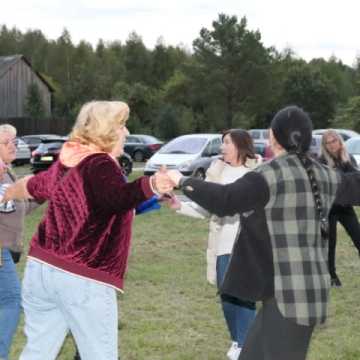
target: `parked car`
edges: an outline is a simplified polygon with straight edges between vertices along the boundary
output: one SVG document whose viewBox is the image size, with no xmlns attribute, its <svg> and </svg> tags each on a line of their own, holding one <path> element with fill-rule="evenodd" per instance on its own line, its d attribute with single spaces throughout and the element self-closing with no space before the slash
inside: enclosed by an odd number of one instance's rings
<svg viewBox="0 0 360 360">
<path fill-rule="evenodd" d="M 59 155 L 61 149 L 66 140 L 66 139 L 58 136 L 57 138 L 53 137 L 54 138 L 47 138 L 42 139 L 40 144 L 38 146 L 32 153 L 30 162 L 31 164 L 31 169 L 34 174 L 47 169 L 56 161 Z"/>
<path fill-rule="evenodd" d="M 136 134 L 132 134 L 127 136 L 125 144 L 124 149 L 136 162 L 141 162 L 145 160 L 150 158 L 153 154 L 161 148 L 163 144 L 163 142 L 153 136 Z"/>
<path fill-rule="evenodd" d="M 214 155 L 216 156 L 208 157 L 204 157 L 194 161 L 193 164 L 193 171 L 192 176 L 201 179 L 205 179 L 206 176 L 206 172 L 212 162 L 213 161 L 222 156 L 220 155 Z M 261 141 L 259 142 L 254 142 L 255 152 L 257 154 L 261 156 L 264 162 L 265 161 L 270 160 L 274 156 L 269 144 L 268 144 Z"/>
<path fill-rule="evenodd" d="M 318 159 L 320 157 L 321 153 L 321 147 L 322 135 L 317 134 L 313 134 L 312 136 L 312 140 L 309 151 L 310 151 L 310 154 L 316 159 Z"/>
<path fill-rule="evenodd" d="M 146 175 L 153 175 L 163 164 L 169 169 L 178 169 L 183 175 L 192 175 L 194 171 L 194 162 L 201 158 L 207 158 L 207 159 L 220 153 L 221 140 L 222 136 L 219 134 L 193 134 L 189 135 L 180 136 L 172 140 L 165 145 L 149 159 L 145 166 L 144 173 Z"/>
<path fill-rule="evenodd" d="M 206 172 L 210 166 L 213 161 L 221 157 L 221 154 L 209 157 L 202 157 L 198 159 L 193 161 L 192 165 L 193 167 L 193 171 L 191 175 L 192 176 L 199 179 L 204 180 L 206 176 Z"/>
<path fill-rule="evenodd" d="M 14 161 L 13 162 L 14 165 L 19 165 L 26 164 L 30 162 L 31 154 L 31 152 L 28 145 L 20 138 L 17 138 L 16 141 L 17 141 L 16 148 L 16 157 Z"/>
<path fill-rule="evenodd" d="M 32 135 L 25 135 L 20 138 L 29 146 L 30 150 L 30 152 L 33 152 L 41 143 L 44 139 L 45 140 L 57 139 L 62 136 L 54 134 L 53 134 L 36 134 Z"/>
<path fill-rule="evenodd" d="M 262 157 L 263 161 L 267 161 L 273 158 L 274 156 L 268 141 L 264 142 L 263 140 L 259 141 L 254 141 L 254 143 L 255 153 L 260 155 Z"/>
<path fill-rule="evenodd" d="M 196 160 L 192 163 L 193 169 L 192 176 L 203 180 L 206 176 L 206 172 L 212 162 L 213 161 L 222 156 L 220 155 L 209 157 L 203 157 Z M 263 142 L 263 140 L 258 141 L 254 141 L 255 153 L 262 157 L 263 161 L 267 161 L 273 159 L 274 155 L 272 151 L 268 142 Z M 310 148 L 310 153 L 316 158 L 320 157 L 321 147 L 321 143 L 322 135 L 312 135 L 312 142 Z"/>
<path fill-rule="evenodd" d="M 347 150 L 355 159 L 358 166 L 359 168 L 360 166 L 360 136 L 356 136 L 358 137 L 353 137 L 349 139 L 345 142 L 345 146 Z"/>
<path fill-rule="evenodd" d="M 67 139 L 66 137 L 57 137 L 59 138 L 48 139 L 44 139 L 40 145 L 33 151 L 31 159 L 32 171 L 35 174 L 41 171 L 48 169 L 58 158 L 60 152 L 63 145 Z M 125 152 L 118 160 L 126 176 L 130 175 L 132 171 L 133 163 L 131 157 Z"/>
<path fill-rule="evenodd" d="M 119 163 L 121 166 L 126 176 L 128 176 L 131 174 L 133 167 L 133 161 L 131 157 L 128 153 L 124 152 L 120 158 L 118 158 Z"/>
<path fill-rule="evenodd" d="M 269 139 L 269 129 L 250 129 L 248 131 L 250 135 L 254 141 L 259 142 L 268 143 Z"/>
<path fill-rule="evenodd" d="M 344 141 L 346 141 L 351 138 L 353 137 L 360 136 L 360 134 L 355 131 L 347 129 L 333 129 L 336 131 L 341 135 Z M 329 129 L 317 129 L 312 131 L 313 135 L 322 135 Z"/>
</svg>

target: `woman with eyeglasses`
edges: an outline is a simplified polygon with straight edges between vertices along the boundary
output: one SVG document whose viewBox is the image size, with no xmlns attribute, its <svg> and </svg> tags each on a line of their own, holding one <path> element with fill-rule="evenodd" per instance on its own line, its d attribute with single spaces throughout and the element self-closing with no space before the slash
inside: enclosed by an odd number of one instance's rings
<svg viewBox="0 0 360 360">
<path fill-rule="evenodd" d="M 26 213 L 33 209 L 33 205 L 26 201 L 11 201 L 0 206 L 0 268 L 0 359 L 8 359 L 10 346 L 18 324 L 20 314 L 21 306 L 20 282 L 16 270 L 15 263 L 19 261 L 22 248 L 22 243 L 24 220 Z M 16 177 L 11 168 L 11 163 L 16 159 L 16 128 L 8 124 L 2 124 L 0 127 L 0 158 L 1 164 L 0 177 L 0 185 L 14 183 Z"/>
<path fill-rule="evenodd" d="M 352 206 L 335 205 L 331 209 L 329 216 L 329 251 L 328 256 L 329 270 L 331 277 L 331 285 L 334 287 L 341 287 L 342 285 L 340 280 L 336 272 L 336 263 L 335 259 L 336 255 L 337 229 L 337 222 L 341 223 L 350 237 L 354 245 L 357 249 L 360 256 L 360 225 L 356 214 Z M 355 159 L 347 152 L 342 137 L 334 130 L 330 129 L 323 134 L 321 146 L 321 154 L 320 161 L 325 164 L 341 173 L 347 173 L 359 171 Z"/>
</svg>

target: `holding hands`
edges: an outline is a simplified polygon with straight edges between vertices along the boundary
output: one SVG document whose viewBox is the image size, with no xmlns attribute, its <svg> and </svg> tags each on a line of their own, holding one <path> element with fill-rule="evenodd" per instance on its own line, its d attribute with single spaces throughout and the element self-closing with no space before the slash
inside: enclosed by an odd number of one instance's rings
<svg viewBox="0 0 360 360">
<path fill-rule="evenodd" d="M 170 180 L 173 184 L 174 187 L 178 187 L 179 185 L 180 179 L 184 176 L 177 170 L 168 170 L 167 173 L 167 175 Z"/>
<path fill-rule="evenodd" d="M 153 187 L 158 193 L 162 194 L 166 194 L 172 192 L 173 189 L 179 185 L 180 178 L 183 176 L 179 171 L 175 170 L 166 170 L 166 167 L 164 166 L 157 172 L 151 177 L 151 180 Z"/>
</svg>

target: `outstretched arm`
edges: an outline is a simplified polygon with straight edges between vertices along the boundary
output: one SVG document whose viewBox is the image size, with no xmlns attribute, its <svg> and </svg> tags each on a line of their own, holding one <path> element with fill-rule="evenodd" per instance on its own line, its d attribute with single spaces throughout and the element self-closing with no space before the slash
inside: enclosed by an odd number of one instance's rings
<svg viewBox="0 0 360 360">
<path fill-rule="evenodd" d="M 250 172 L 231 184 L 223 185 L 207 182 L 201 180 L 190 178 L 182 178 L 176 173 L 169 171 L 169 175 L 177 186 L 180 184 L 184 194 L 210 212 L 221 217 L 231 215 L 242 212 L 265 206 L 269 199 L 269 189 L 265 180 L 261 174 L 254 172 Z"/>
<path fill-rule="evenodd" d="M 1 201 L 5 202 L 13 199 L 20 200 L 27 199 L 31 199 L 32 197 L 27 190 L 27 183 L 32 176 L 32 175 L 23 178 L 17 181 L 13 184 L 8 187 L 7 188 L 4 194 L 3 200 Z"/>
</svg>

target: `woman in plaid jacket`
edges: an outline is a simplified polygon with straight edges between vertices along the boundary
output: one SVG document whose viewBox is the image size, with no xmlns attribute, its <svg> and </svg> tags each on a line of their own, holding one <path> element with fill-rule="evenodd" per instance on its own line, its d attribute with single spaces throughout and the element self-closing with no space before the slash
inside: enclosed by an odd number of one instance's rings
<svg viewBox="0 0 360 360">
<path fill-rule="evenodd" d="M 265 163 L 232 184 L 221 185 L 183 177 L 177 171 L 167 171 L 174 184 L 181 187 L 185 195 L 212 213 L 221 216 L 240 214 L 241 230 L 234 246 L 233 253 L 221 291 L 232 296 L 253 301 L 261 300 L 263 304 L 250 330 L 239 359 L 244 360 L 305 360 L 311 336 L 315 325 L 323 323 L 326 319 L 330 285 L 330 278 L 327 266 L 327 218 L 331 207 L 335 200 L 339 203 L 356 204 L 360 203 L 360 175 L 337 174 L 335 171 L 312 160 L 307 154 L 312 139 L 312 122 L 303 110 L 295 106 L 291 106 L 278 111 L 271 124 L 270 141 L 275 157 L 272 161 Z"/>
</svg>

